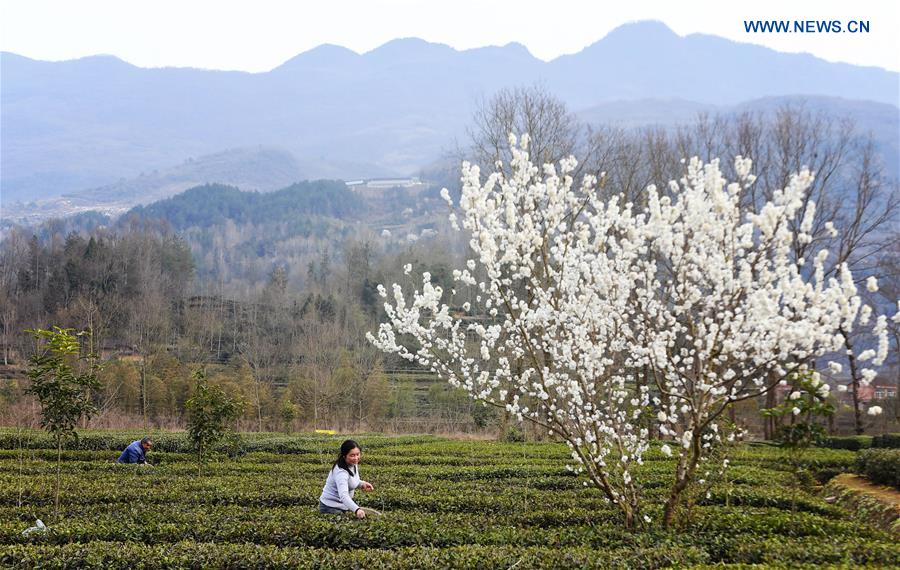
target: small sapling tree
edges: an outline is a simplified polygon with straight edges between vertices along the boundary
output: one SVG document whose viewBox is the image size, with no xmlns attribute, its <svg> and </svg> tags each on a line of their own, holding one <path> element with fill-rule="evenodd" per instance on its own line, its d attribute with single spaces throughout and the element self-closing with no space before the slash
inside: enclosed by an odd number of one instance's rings
<svg viewBox="0 0 900 570">
<path fill-rule="evenodd" d="M 91 391 L 99 389 L 100 385 L 97 376 L 99 367 L 93 354 L 82 354 L 80 339 L 90 337 L 91 332 L 85 331 L 77 333 L 73 330 L 54 327 L 53 330 L 34 329 L 25 331 L 37 340 L 37 351 L 29 358 L 28 376 L 31 382 L 27 392 L 38 398 L 41 408 L 41 425 L 55 438 L 57 449 L 57 463 L 54 496 L 54 517 L 58 516 L 62 443 L 67 438 L 77 438 L 76 425 L 82 417 L 88 418 L 97 411 L 91 397 Z"/>
<path fill-rule="evenodd" d="M 202 474 L 202 468 L 207 457 L 209 449 L 224 437 L 229 431 L 228 425 L 240 415 L 243 409 L 243 402 L 229 397 L 219 386 L 209 386 L 204 370 L 197 370 L 194 374 L 196 384 L 193 396 L 184 404 L 188 417 L 189 437 L 197 454 L 198 475 Z"/>
<path fill-rule="evenodd" d="M 797 483 L 802 487 L 810 484 L 810 476 L 803 461 L 807 450 L 822 439 L 826 433 L 821 420 L 834 414 L 834 405 L 829 401 L 830 391 L 829 385 L 823 382 L 817 372 L 809 370 L 802 370 L 790 375 L 785 382 L 791 386 L 791 391 L 779 406 L 760 411 L 764 416 L 783 417 L 790 418 L 789 423 L 780 426 L 776 431 L 775 436 L 786 452 L 788 462 Z M 796 495 L 792 495 L 792 510 L 796 509 Z"/>
<path fill-rule="evenodd" d="M 281 399 L 279 410 L 279 414 L 283 422 L 285 431 L 287 433 L 292 433 L 293 423 L 298 414 L 297 406 L 292 402 L 287 394 Z"/>
</svg>

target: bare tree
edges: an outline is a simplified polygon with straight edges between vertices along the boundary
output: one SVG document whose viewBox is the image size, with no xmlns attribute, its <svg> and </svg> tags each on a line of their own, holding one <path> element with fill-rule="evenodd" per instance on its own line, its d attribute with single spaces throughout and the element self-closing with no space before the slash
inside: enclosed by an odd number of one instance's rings
<svg viewBox="0 0 900 570">
<path fill-rule="evenodd" d="M 168 318 L 167 302 L 163 295 L 162 291 L 157 288 L 149 287 L 143 294 L 138 302 L 130 304 L 129 325 L 127 331 L 128 339 L 133 351 L 138 357 L 139 384 L 140 390 L 139 401 L 140 413 L 146 429 L 147 426 L 147 412 L 149 407 L 147 382 L 149 361 L 160 349 L 165 348 L 161 345 L 166 329 L 170 326 Z"/>
<path fill-rule="evenodd" d="M 279 359 L 278 349 L 279 343 L 275 338 L 278 332 L 268 325 L 268 320 L 271 316 L 268 308 L 263 306 L 259 303 L 252 303 L 248 308 L 242 331 L 241 339 L 238 344 L 238 352 L 251 371 L 254 381 L 254 397 L 257 414 L 257 422 L 259 431 L 263 430 L 262 403 L 262 384 L 271 382 L 274 368 Z"/>
<path fill-rule="evenodd" d="M 900 231 L 894 229 L 891 240 L 892 244 L 890 248 L 881 254 L 878 266 L 880 271 L 879 281 L 880 285 L 877 294 L 879 298 L 877 302 L 889 305 L 897 303 L 900 298 Z M 900 420 L 900 321 L 888 320 L 888 330 L 894 346 L 894 355 L 893 370 L 894 382 L 898 387 L 895 409 L 895 419 Z"/>
<path fill-rule="evenodd" d="M 322 318 L 310 310 L 301 322 L 302 332 L 296 339 L 296 352 L 299 356 L 299 362 L 296 368 L 297 380 L 294 384 L 297 399 L 305 410 L 312 412 L 314 428 L 319 428 L 325 413 L 329 412 L 347 387 L 335 384 L 335 372 L 340 364 L 341 348 L 344 333 L 333 319 Z"/>
<path fill-rule="evenodd" d="M 461 151 L 464 157 L 478 164 L 483 170 L 492 171 L 498 161 L 502 162 L 504 169 L 508 169 L 511 161 L 509 150 L 509 134 L 528 134 L 531 141 L 530 150 L 537 163 L 554 163 L 574 153 L 584 133 L 584 129 L 562 101 L 553 96 L 543 87 L 535 85 L 528 87 L 505 88 L 499 91 L 490 98 L 478 102 L 471 126 L 466 130 L 472 148 Z"/>
</svg>

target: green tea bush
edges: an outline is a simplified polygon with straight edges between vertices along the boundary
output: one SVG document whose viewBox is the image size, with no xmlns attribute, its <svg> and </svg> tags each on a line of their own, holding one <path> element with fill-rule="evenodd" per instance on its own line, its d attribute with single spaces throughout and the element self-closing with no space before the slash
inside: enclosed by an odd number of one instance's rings
<svg viewBox="0 0 900 570">
<path fill-rule="evenodd" d="M 820 446 L 835 449 L 844 449 L 853 451 L 857 451 L 871 447 L 873 443 L 873 436 L 833 436 L 825 438 L 821 443 Z"/>
<path fill-rule="evenodd" d="M 191 449 L 185 433 L 156 433 L 139 432 L 121 433 L 88 432 L 80 434 L 77 439 L 66 440 L 63 445 L 63 450 L 105 450 L 121 452 L 127 445 L 136 440 L 148 435 L 153 439 L 153 452 L 167 451 L 180 452 L 186 452 Z M 52 439 L 49 435 L 34 432 L 22 434 L 17 434 L 13 432 L 1 432 L 0 437 L 0 449 L 8 450 L 19 449 L 47 449 L 51 447 L 49 443 Z"/>
<path fill-rule="evenodd" d="M 881 448 L 900 449 L 900 433 L 895 433 L 891 434 L 885 434 L 873 436 L 871 448 Z"/>
<path fill-rule="evenodd" d="M 653 568 L 751 564 L 796 568 L 811 563 L 822 565 L 897 567 L 895 539 L 812 492 L 788 493 L 791 474 L 778 447 L 737 446 L 725 482 L 715 483 L 697 500 L 693 522 L 676 533 L 659 530 L 660 511 L 647 510 L 651 522 L 638 532 L 624 530 L 619 512 L 596 490 L 584 487 L 584 478 L 559 467 L 567 458 L 566 447 L 555 443 L 513 443 L 445 440 L 431 436 L 394 438 L 374 434 L 354 436 L 364 446 L 360 470 L 376 491 L 356 495 L 359 504 L 382 511 L 384 516 L 362 520 L 317 513 L 316 504 L 336 450 L 344 436 L 241 434 L 246 453 L 233 460 L 220 452 L 199 478 L 183 434 L 154 434 L 153 468 L 114 464 L 120 447 L 143 435 L 139 432 L 86 432 L 82 443 L 64 452 L 59 518 L 47 520 L 45 513 L 53 506 L 53 489 L 43 476 L 54 467 L 53 442 L 35 431 L 24 435 L 34 444 L 43 440 L 49 448 L 0 445 L 0 567 L 25 568 L 510 568 Z M 674 462 L 654 449 L 640 468 L 644 495 L 653 501 L 663 499 L 673 476 Z M 856 452 L 814 447 L 803 460 L 810 469 L 848 470 L 855 465 Z M 39 517 L 52 529 L 43 537 L 21 535 Z M 0 429 L 0 443 L 16 443 L 14 433 Z"/>
<path fill-rule="evenodd" d="M 869 449 L 860 453 L 857 458 L 857 468 L 859 473 L 865 476 L 870 480 L 875 483 L 892 486 L 900 490 L 900 449 Z"/>
<path fill-rule="evenodd" d="M 593 569 L 660 568 L 704 563 L 708 560 L 704 552 L 696 547 L 676 547 L 627 551 L 599 550 L 585 548 L 565 549 L 538 547 L 485 547 L 468 545 L 446 548 L 419 546 L 390 550 L 338 550 L 290 547 L 282 548 L 249 544 L 226 544 L 183 542 L 169 545 L 148 545 L 130 542 L 124 543 L 97 542 L 88 545 L 78 544 L 32 547 L 16 546 L 0 554 L 0 565 L 11 568 L 101 568 L 120 569 L 164 567 L 169 568 L 262 568 L 285 569 L 306 568 L 337 569 L 360 568 L 410 570 L 438 568 L 480 569 L 487 568 L 520 568 L 539 569 L 578 568 Z"/>
<path fill-rule="evenodd" d="M 835 565 L 839 564 L 852 566 L 870 564 L 889 566 L 900 566 L 900 549 L 890 541 L 876 541 L 851 537 L 837 541 L 823 540 L 817 537 L 805 537 L 790 541 L 777 537 L 746 541 L 741 541 L 729 555 L 729 560 L 736 560 L 746 563 L 759 564 L 788 563 L 796 561 L 811 563 Z"/>
<path fill-rule="evenodd" d="M 508 427 L 503 435 L 503 440 L 508 443 L 520 443 L 526 441 L 525 433 L 518 425 L 512 425 Z"/>
</svg>

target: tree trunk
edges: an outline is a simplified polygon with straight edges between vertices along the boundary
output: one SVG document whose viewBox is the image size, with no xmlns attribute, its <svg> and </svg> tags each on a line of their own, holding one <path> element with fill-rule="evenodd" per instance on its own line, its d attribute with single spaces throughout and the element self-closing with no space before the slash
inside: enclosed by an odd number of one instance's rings
<svg viewBox="0 0 900 570">
<path fill-rule="evenodd" d="M 776 425 L 775 424 L 775 418 L 771 416 L 764 417 L 764 439 L 768 441 L 774 439 Z M 765 407 L 769 409 L 776 407 L 777 403 L 777 398 L 776 389 L 772 388 L 766 392 L 766 398 Z"/>
<path fill-rule="evenodd" d="M 511 415 L 506 406 L 504 406 L 499 428 L 498 441 L 504 441 L 508 430 L 511 419 Z M 521 359 L 516 359 L 513 366 L 513 374 L 516 375 L 521 374 Z M 507 392 L 507 396 L 505 400 L 505 404 L 508 405 L 514 401 L 514 390 L 511 389 Z"/>
<path fill-rule="evenodd" d="M 897 387 L 896 395 L 895 412 L 895 419 L 900 421 L 900 367 L 897 367 L 896 382 L 895 383 Z M 897 353 L 900 354 L 900 335 L 896 334 L 895 333 L 894 337 Z"/>
<path fill-rule="evenodd" d="M 20 480 L 24 481 L 23 474 L 24 463 L 23 444 L 23 430 L 21 427 L 17 427 L 17 448 L 18 470 L 18 475 Z M 18 496 L 16 506 L 21 508 L 22 504 L 22 499 L 24 490 L 24 486 L 18 486 Z"/>
<path fill-rule="evenodd" d="M 688 478 L 679 478 L 673 487 L 664 508 L 663 527 L 669 530 L 672 526 L 680 497 L 682 493 L 687 486 L 688 482 Z"/>
<path fill-rule="evenodd" d="M 860 409 L 859 395 L 858 393 L 859 383 L 854 373 L 851 385 L 852 400 L 854 409 L 854 431 L 856 435 L 862 435 L 864 431 L 862 424 L 862 421 Z M 850 368 L 853 368 L 852 363 Z"/>
<path fill-rule="evenodd" d="M 848 361 L 851 373 L 851 378 L 852 398 L 854 410 L 854 425 L 856 435 L 862 435 L 864 431 L 860 409 L 859 392 L 859 388 L 860 382 L 856 359 L 853 353 L 853 347 L 850 341 L 849 335 L 841 328 L 841 333 L 845 341 L 845 346 L 847 349 Z"/>
<path fill-rule="evenodd" d="M 256 402 L 258 417 L 258 432 L 263 432 L 262 423 L 261 407 L 260 392 L 260 381 L 261 380 L 257 379 L 255 389 L 256 387 Z"/>
<path fill-rule="evenodd" d="M 693 435 L 691 446 L 690 455 L 684 458 L 684 463 L 679 462 L 678 468 L 676 472 L 676 480 L 664 509 L 663 525 L 667 530 L 672 527 L 677 509 L 679 505 L 681 495 L 693 478 L 694 471 L 699 461 L 701 452 L 701 441 L 700 434 L 698 433 Z M 699 432 L 699 428 L 694 429 Z"/>
<path fill-rule="evenodd" d="M 61 477 L 61 437 L 57 435 L 57 452 L 58 450 L 57 458 L 56 481 L 54 497 L 54 520 L 58 520 L 59 506 L 59 497 Z"/>
<path fill-rule="evenodd" d="M 145 432 L 147 428 L 147 400 L 146 377 L 146 358 L 142 356 L 140 368 L 140 409 Z"/>
</svg>

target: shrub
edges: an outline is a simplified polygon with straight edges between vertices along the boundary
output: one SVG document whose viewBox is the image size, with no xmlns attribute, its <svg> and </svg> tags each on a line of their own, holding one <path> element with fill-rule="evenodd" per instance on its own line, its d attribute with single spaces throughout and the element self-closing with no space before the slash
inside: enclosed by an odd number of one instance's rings
<svg viewBox="0 0 900 570">
<path fill-rule="evenodd" d="M 872 436 L 832 436 L 824 439 L 821 445 L 828 448 L 835 449 L 844 449 L 854 451 L 858 451 L 862 449 L 866 449 L 872 446 Z"/>
<path fill-rule="evenodd" d="M 195 371 L 196 386 L 192 397 L 185 402 L 185 409 L 188 415 L 189 437 L 197 453 L 198 475 L 207 458 L 205 455 L 212 446 L 223 440 L 229 432 L 228 424 L 238 417 L 243 407 L 243 403 L 229 397 L 219 386 L 211 386 L 207 383 L 205 373 L 201 370 Z M 236 439 L 232 438 L 226 441 L 226 449 L 232 451 L 239 448 L 239 443 L 235 443 Z M 237 455 L 237 451 L 228 454 Z"/>
<path fill-rule="evenodd" d="M 526 439 L 525 434 L 522 429 L 515 425 L 510 425 L 507 429 L 503 436 L 503 441 L 510 443 L 516 443 L 525 442 Z"/>
<path fill-rule="evenodd" d="M 861 452 L 857 458 L 857 469 L 859 473 L 865 476 L 875 483 L 887 485 L 900 489 L 900 449 L 870 449 Z"/>
<path fill-rule="evenodd" d="M 894 433 L 892 434 L 886 434 L 878 435 L 873 437 L 871 447 L 876 448 L 881 448 L 900 449 L 900 433 Z"/>
<path fill-rule="evenodd" d="M 165 545 L 147 545 L 135 543 L 98 542 L 90 544 L 75 544 L 31 546 L 17 545 L 0 554 L 0 562 L 7 568 L 134 568 L 137 561 L 139 567 L 201 568 L 215 567 L 238 568 L 395 568 L 399 570 L 430 568 L 506 568 L 521 565 L 535 569 L 552 569 L 564 567 L 591 568 L 658 568 L 676 565 L 683 566 L 706 562 L 708 558 L 696 547 L 643 548 L 625 552 L 600 550 L 585 548 L 503 547 L 464 545 L 447 548 L 416 546 L 392 550 L 356 549 L 347 551 L 318 548 L 260 546 L 251 544 L 220 544 L 181 542 Z"/>
</svg>

